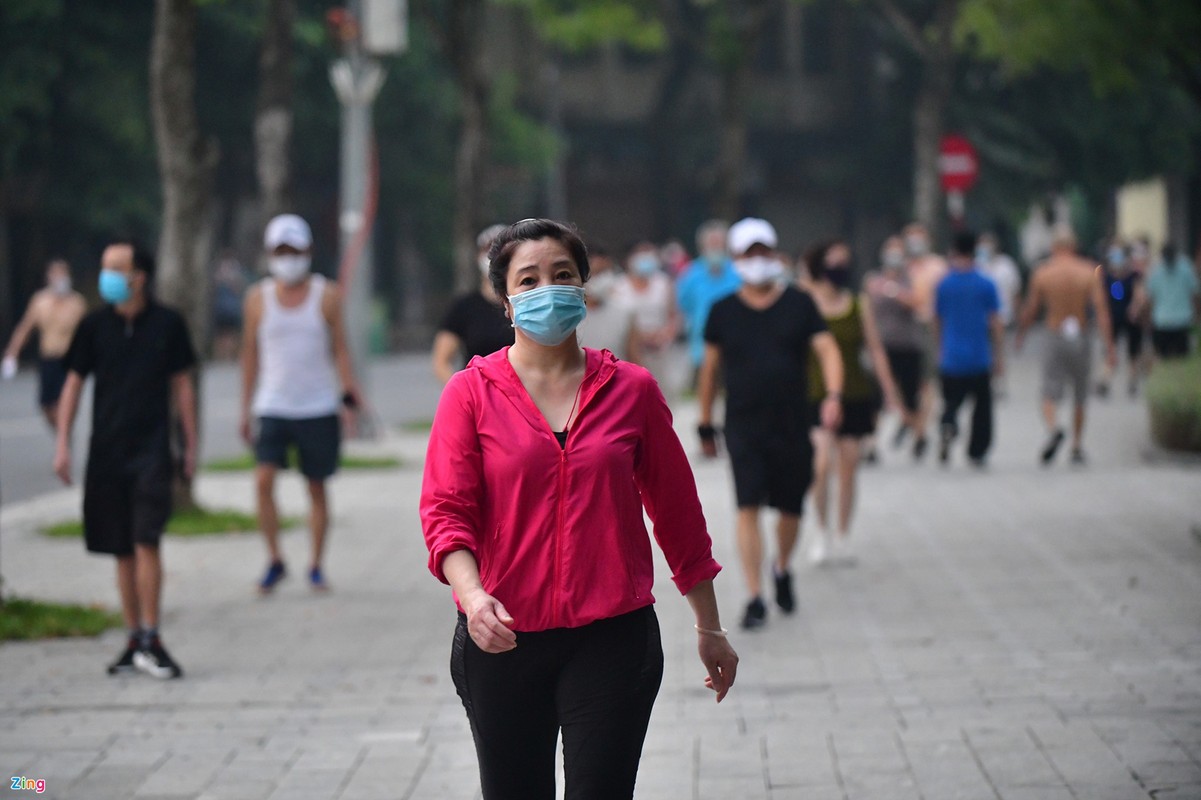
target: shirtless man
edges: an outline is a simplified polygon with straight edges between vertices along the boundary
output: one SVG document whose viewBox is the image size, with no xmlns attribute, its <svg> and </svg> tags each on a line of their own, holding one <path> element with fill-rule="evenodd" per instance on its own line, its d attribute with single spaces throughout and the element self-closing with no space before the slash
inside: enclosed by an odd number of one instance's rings
<svg viewBox="0 0 1201 800">
<path fill-rule="evenodd" d="M 73 290 L 69 266 L 65 260 L 55 259 L 48 263 L 45 274 L 47 286 L 34 294 L 22 319 L 14 331 L 3 356 L 2 373 L 4 380 L 16 374 L 18 357 L 30 334 L 36 329 L 38 335 L 39 361 L 39 405 L 49 425 L 55 429 L 58 402 L 67 374 L 64 358 L 78 324 L 87 311 L 86 302 L 81 294 Z"/>
<path fill-rule="evenodd" d="M 1083 464 L 1085 460 L 1082 444 L 1091 357 L 1090 337 L 1086 327 L 1090 309 L 1093 314 L 1106 349 L 1106 362 L 1111 368 L 1117 362 L 1108 307 L 1099 273 L 1100 267 L 1075 254 L 1076 242 L 1071 232 L 1059 232 L 1053 243 L 1051 256 L 1035 272 L 1020 316 L 1016 347 L 1020 350 L 1027 330 L 1044 308 L 1048 336 L 1043 357 L 1042 409 L 1049 437 L 1041 455 L 1042 464 L 1046 465 L 1052 462 L 1066 435 L 1057 422 L 1057 407 L 1068 385 L 1072 387 L 1074 402 L 1071 461 L 1075 464 Z"/>
<path fill-rule="evenodd" d="M 911 306 L 917 319 L 926 329 L 926 341 L 925 370 L 920 385 L 918 411 L 913 415 L 915 439 L 913 453 L 915 459 L 920 460 L 926 451 L 926 426 L 935 402 L 935 381 L 938 372 L 939 352 L 938 344 L 932 332 L 937 288 L 949 271 L 946 259 L 932 251 L 929 233 L 924 224 L 914 221 L 904 227 L 902 237 L 907 260 L 906 272 L 911 290 Z"/>
</svg>

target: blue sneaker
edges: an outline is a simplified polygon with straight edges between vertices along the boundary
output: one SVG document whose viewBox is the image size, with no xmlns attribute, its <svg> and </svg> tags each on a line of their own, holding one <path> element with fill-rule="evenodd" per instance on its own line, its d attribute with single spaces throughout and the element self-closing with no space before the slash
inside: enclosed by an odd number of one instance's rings
<svg viewBox="0 0 1201 800">
<path fill-rule="evenodd" d="M 311 587 L 314 591 L 328 591 L 329 587 L 324 578 L 321 568 L 318 566 L 313 566 L 309 573 L 309 580 Z"/>
<path fill-rule="evenodd" d="M 275 585 L 281 581 L 286 575 L 286 569 L 285 564 L 281 561 L 274 561 L 269 566 L 264 576 L 259 584 L 259 589 L 260 593 L 267 594 L 273 591 Z"/>
</svg>

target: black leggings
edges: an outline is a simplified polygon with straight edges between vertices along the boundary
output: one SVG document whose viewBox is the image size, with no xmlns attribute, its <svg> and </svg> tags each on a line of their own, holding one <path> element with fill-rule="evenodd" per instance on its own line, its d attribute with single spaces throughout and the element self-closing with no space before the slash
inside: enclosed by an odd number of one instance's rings
<svg viewBox="0 0 1201 800">
<path fill-rule="evenodd" d="M 663 673 L 663 656 L 658 623 L 652 605 L 640 610 L 578 628 L 518 633 L 516 649 L 498 654 L 483 653 L 469 636 L 465 615 L 459 614 L 451 655 L 451 675 L 470 722 L 480 768 L 484 800 L 553 800 L 555 793 L 555 755 L 558 732 L 562 729 L 565 772 L 565 797 L 569 800 L 606 800 L 632 797 L 642 746 Z"/>
</svg>

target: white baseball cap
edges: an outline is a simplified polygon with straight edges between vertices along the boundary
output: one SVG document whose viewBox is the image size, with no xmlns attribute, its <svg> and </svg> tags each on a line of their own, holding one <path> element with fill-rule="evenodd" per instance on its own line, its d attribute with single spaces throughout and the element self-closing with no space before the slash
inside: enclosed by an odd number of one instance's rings
<svg viewBox="0 0 1201 800">
<path fill-rule="evenodd" d="M 274 250 L 282 245 L 287 245 L 299 251 L 304 251 L 310 249 L 312 242 L 311 229 L 305 220 L 296 214 L 283 214 L 275 217 L 268 223 L 264 235 L 264 246 L 269 251 Z"/>
<path fill-rule="evenodd" d="M 776 249 L 778 241 L 776 232 L 773 226 L 765 220 L 760 218 L 745 218 L 730 226 L 727 236 L 728 249 L 731 254 L 736 257 L 743 255 L 754 244 L 762 244 L 772 249 Z"/>
</svg>

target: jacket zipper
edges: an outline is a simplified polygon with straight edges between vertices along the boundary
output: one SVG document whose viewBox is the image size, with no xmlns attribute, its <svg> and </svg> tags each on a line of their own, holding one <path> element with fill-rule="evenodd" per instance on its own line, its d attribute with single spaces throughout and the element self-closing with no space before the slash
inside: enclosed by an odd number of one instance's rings
<svg viewBox="0 0 1201 800">
<path fill-rule="evenodd" d="M 566 487 L 566 447 L 564 446 L 561 451 L 559 475 L 559 486 L 556 515 L 556 524 L 554 561 L 552 577 L 552 627 L 560 627 L 559 610 L 561 606 L 560 592 L 561 544 L 564 533 L 563 528 L 564 503 Z"/>
</svg>

